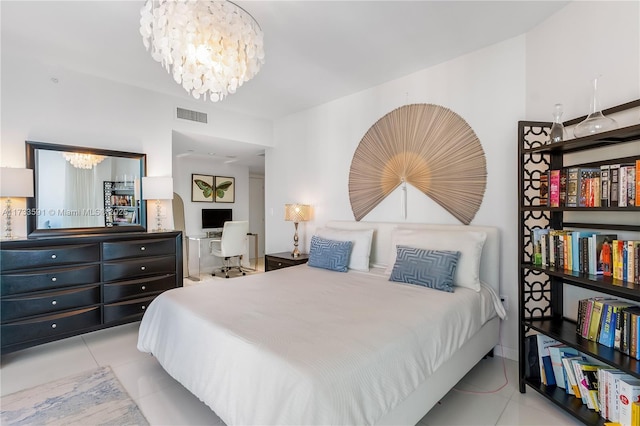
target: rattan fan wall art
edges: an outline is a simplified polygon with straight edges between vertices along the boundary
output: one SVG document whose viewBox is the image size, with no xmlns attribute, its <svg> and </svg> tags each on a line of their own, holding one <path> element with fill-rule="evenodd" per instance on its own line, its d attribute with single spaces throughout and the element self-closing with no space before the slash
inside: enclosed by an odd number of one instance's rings
<svg viewBox="0 0 640 426">
<path fill-rule="evenodd" d="M 472 128 L 458 114 L 442 106 L 431 104 L 412 104 L 397 108 L 379 119 L 365 134 L 354 153 L 349 176 L 349 196 L 355 219 L 359 222 L 384 199 L 405 182 L 412 185 L 436 202 L 463 223 L 468 225 L 473 219 L 481 204 L 486 186 L 486 159 L 480 142 Z"/>
</svg>

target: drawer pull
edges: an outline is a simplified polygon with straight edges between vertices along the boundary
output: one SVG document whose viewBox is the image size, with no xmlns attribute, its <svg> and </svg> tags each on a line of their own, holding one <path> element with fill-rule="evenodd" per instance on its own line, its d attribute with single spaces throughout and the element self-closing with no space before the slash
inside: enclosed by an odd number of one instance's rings
<svg viewBox="0 0 640 426">
<path fill-rule="evenodd" d="M 144 286 L 141 286 L 141 288 L 142 290 L 146 290 L 146 286 L 142 285 Z"/>
<path fill-rule="evenodd" d="M 53 300 L 52 303 L 52 305 L 57 305 L 57 301 L 55 300 Z"/>
<path fill-rule="evenodd" d="M 52 277 L 51 281 L 54 282 L 58 281 L 57 280 L 57 278 L 56 277 Z"/>
<path fill-rule="evenodd" d="M 54 329 L 57 328 L 57 324 L 54 323 L 50 326 Z"/>
<path fill-rule="evenodd" d="M 143 246 L 139 249 L 142 251 L 144 251 L 146 249 L 145 246 Z"/>
<path fill-rule="evenodd" d="M 56 254 L 52 254 L 51 257 L 52 259 L 56 259 L 57 257 L 57 255 Z"/>
<path fill-rule="evenodd" d="M 141 266 L 141 270 L 143 271 L 147 269 L 146 268 L 145 266 Z"/>
<path fill-rule="evenodd" d="M 282 263 L 280 262 L 279 261 L 278 266 L 282 266 Z"/>
<path fill-rule="evenodd" d="M 143 310 L 145 310 L 146 306 L 143 305 L 141 308 Z"/>
</svg>

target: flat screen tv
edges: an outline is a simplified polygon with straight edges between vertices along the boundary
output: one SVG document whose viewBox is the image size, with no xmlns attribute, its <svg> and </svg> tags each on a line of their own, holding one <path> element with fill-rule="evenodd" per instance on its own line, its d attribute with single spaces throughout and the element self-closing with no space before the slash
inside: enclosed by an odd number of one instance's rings
<svg viewBox="0 0 640 426">
<path fill-rule="evenodd" d="M 232 209 L 202 209 L 202 229 L 210 229 L 223 228 L 224 222 L 233 220 L 232 215 Z"/>
</svg>

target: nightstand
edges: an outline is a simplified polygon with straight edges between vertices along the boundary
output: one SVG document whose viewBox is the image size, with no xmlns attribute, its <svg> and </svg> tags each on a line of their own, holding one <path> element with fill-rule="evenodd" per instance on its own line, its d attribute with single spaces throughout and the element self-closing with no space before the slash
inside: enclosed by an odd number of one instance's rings
<svg viewBox="0 0 640 426">
<path fill-rule="evenodd" d="M 265 255 L 265 272 L 297 265 L 307 263 L 309 256 L 308 254 L 301 254 L 297 257 L 293 258 L 290 252 L 283 252 L 270 254 Z"/>
</svg>

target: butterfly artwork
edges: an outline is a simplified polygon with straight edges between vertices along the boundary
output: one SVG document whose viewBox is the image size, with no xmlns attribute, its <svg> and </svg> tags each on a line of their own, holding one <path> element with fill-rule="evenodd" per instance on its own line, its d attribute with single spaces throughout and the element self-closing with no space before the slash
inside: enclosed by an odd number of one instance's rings
<svg viewBox="0 0 640 426">
<path fill-rule="evenodd" d="M 225 177 L 192 174 L 192 201 L 233 203 L 235 200 L 235 178 L 231 177 Z"/>
</svg>

